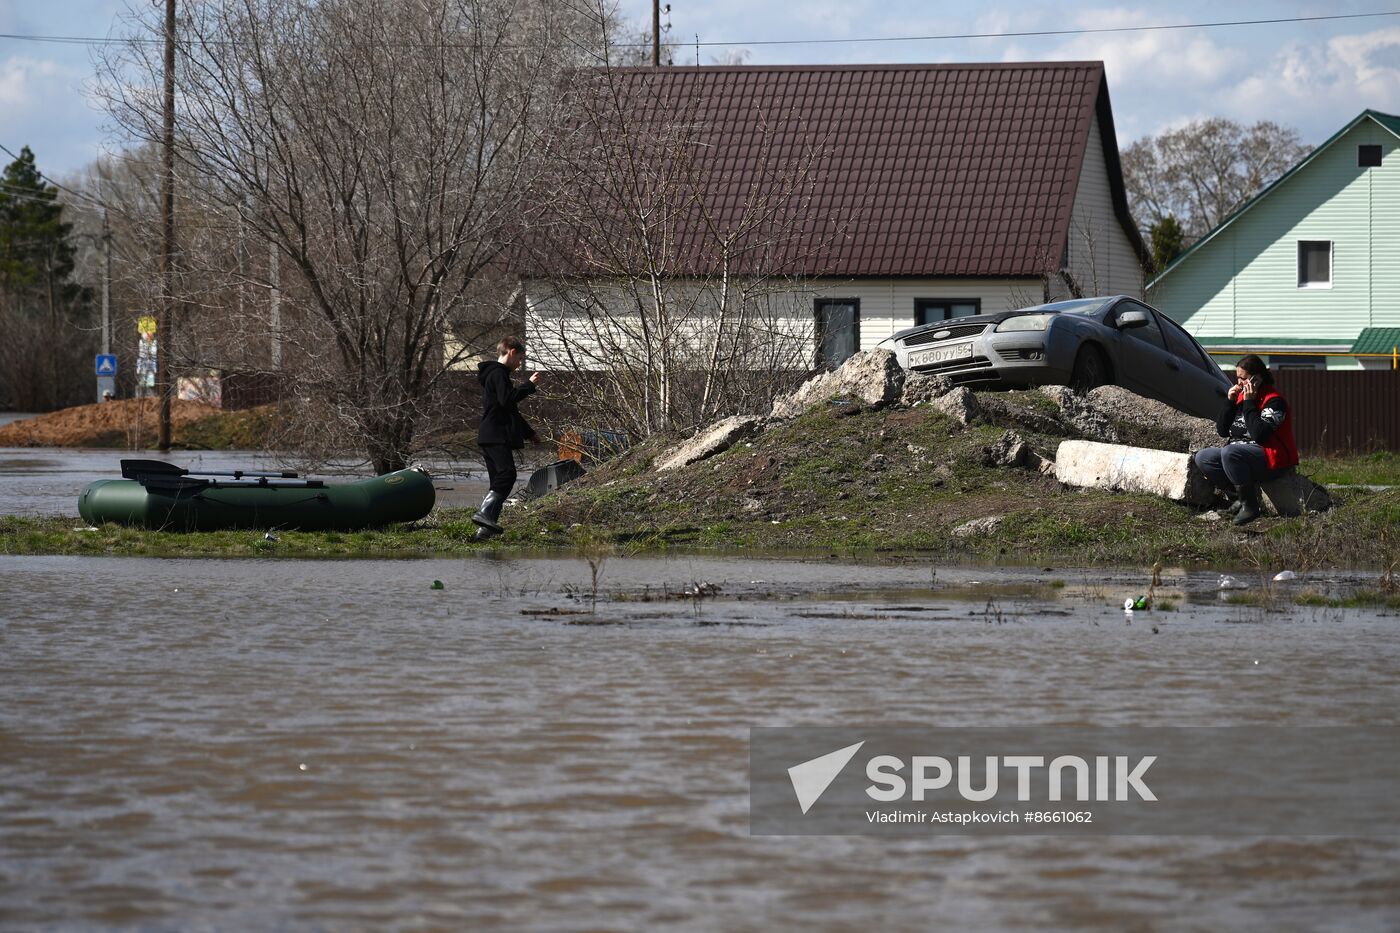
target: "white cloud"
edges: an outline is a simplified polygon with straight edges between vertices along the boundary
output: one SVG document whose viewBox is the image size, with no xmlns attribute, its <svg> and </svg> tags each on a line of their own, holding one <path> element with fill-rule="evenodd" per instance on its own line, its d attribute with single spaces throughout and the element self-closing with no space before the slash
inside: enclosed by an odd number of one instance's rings
<svg viewBox="0 0 1400 933">
<path fill-rule="evenodd" d="M 1366 108 L 1393 111 L 1400 96 L 1400 26 L 1368 33 L 1341 35 L 1329 39 L 1324 48 L 1293 41 L 1279 50 L 1267 66 L 1238 85 L 1228 97 L 1232 111 L 1287 124 L 1307 123 L 1336 129 Z"/>
<path fill-rule="evenodd" d="M 0 61 L 0 143 L 17 152 L 20 146 L 28 145 L 34 150 L 41 169 L 50 175 L 69 171 L 96 157 L 100 133 L 96 127 L 97 115 L 90 103 L 85 84 L 87 72 L 65 62 L 24 56 L 11 56 Z"/>
<path fill-rule="evenodd" d="M 16 111 L 29 109 L 40 103 L 40 97 L 67 84 L 75 75 L 74 71 L 54 61 L 13 56 L 0 63 L 0 115 L 11 115 Z"/>
<path fill-rule="evenodd" d="M 1144 32 L 1100 33 L 1077 36 L 1029 56 L 1038 60 L 1103 60 L 1111 88 L 1155 88 L 1171 97 L 1215 84 L 1230 75 L 1244 57 L 1239 50 L 1220 45 L 1202 31 L 1161 30 Z M 1079 11 L 1064 26 L 1092 29 L 1138 26 L 1160 20 L 1160 14 L 1146 9 L 1116 7 Z M 1029 51 L 1024 45 L 1012 45 L 1002 60 L 1013 60 Z"/>
</svg>

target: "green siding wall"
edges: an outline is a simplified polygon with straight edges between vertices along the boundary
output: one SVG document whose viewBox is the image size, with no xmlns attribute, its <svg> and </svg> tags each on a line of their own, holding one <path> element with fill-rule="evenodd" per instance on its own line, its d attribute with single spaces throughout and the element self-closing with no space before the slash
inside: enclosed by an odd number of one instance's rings
<svg viewBox="0 0 1400 933">
<path fill-rule="evenodd" d="M 1175 267 L 1148 293 L 1151 301 L 1198 336 L 1302 338 L 1350 343 L 1365 326 L 1400 326 L 1400 160 L 1400 140 L 1370 119 L 1364 119 Z M 1332 289 L 1297 287 L 1297 240 L 1333 240 Z M 1357 145 L 1380 144 L 1383 155 L 1381 167 L 1357 167 Z"/>
</svg>

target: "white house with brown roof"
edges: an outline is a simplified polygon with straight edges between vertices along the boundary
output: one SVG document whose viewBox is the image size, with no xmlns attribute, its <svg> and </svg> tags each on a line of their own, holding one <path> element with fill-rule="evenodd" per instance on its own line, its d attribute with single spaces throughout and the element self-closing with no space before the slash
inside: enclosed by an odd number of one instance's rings
<svg viewBox="0 0 1400 933">
<path fill-rule="evenodd" d="M 830 366 L 908 326 L 933 320 L 1021 307 L 1075 294 L 1143 294 L 1145 249 L 1127 207 L 1107 85 L 1101 61 L 1040 63 L 667 68 L 625 69 L 608 75 L 623 99 L 646 100 L 631 131 L 645 138 L 660 119 L 683 123 L 686 170 L 694 202 L 674 211 L 668 224 L 628 228 L 667 246 L 662 273 L 696 304 L 685 327 L 703 347 L 707 305 L 722 306 L 712 293 L 762 279 L 760 316 L 801 343 L 806 366 Z M 654 242 L 641 252 L 590 239 L 592 234 L 573 228 L 553 248 L 569 268 L 567 276 L 526 276 L 527 332 L 535 364 L 547 368 L 588 368 L 589 329 L 577 315 L 584 305 L 651 301 L 645 287 L 619 273 L 630 262 L 658 270 Z M 757 224 L 754 207 L 782 166 L 800 166 L 801 183 L 783 191 Z M 739 244 L 771 236 L 766 245 L 729 252 L 715 246 L 730 230 Z M 582 300 L 574 286 L 587 279 L 603 283 Z M 621 312 L 621 334 L 644 323 Z M 599 233 L 624 235 L 625 218 Z M 650 191 L 664 187 L 657 174 L 649 176 Z"/>
</svg>

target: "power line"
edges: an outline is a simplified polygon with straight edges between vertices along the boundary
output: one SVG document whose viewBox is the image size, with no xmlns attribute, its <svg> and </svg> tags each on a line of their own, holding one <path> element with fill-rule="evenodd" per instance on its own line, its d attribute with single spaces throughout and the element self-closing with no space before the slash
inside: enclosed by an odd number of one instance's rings
<svg viewBox="0 0 1400 933">
<path fill-rule="evenodd" d="M 1049 37 L 1196 29 L 1337 21 L 1400 16 L 1400 10 L 1359 13 L 1206 22 L 1087 28 L 939 34 L 923 35 L 838 38 L 699 41 L 690 44 L 702 47 L 737 47 L 854 44 Z M 124 38 L 0 33 L 0 40 L 22 41 L 80 45 L 149 44 L 161 43 L 163 39 L 140 37 Z M 379 47 L 405 49 L 449 48 L 470 48 L 470 44 L 387 43 Z M 643 43 L 616 43 L 615 48 L 651 48 L 650 41 Z M 211 41 L 203 44 L 231 44 Z"/>
<path fill-rule="evenodd" d="M 1395 16 L 1400 15 L 1400 10 L 1364 13 L 1212 22 L 1050 30 L 1039 30 L 888 37 L 871 37 L 847 39 L 762 40 L 747 42 L 697 42 L 701 46 L 750 46 L 935 41 L 973 39 L 1046 37 L 1175 30 L 1295 23 Z"/>
<path fill-rule="evenodd" d="M 85 193 L 68 187 L 56 181 L 39 170 L 35 165 L 34 170 L 39 178 L 56 188 L 69 194 L 99 207 L 105 207 L 104 202 Z M 7 154 L 16 161 L 20 161 L 20 156 L 16 155 L 13 151 L 3 144 L 0 144 L 0 150 Z"/>
</svg>

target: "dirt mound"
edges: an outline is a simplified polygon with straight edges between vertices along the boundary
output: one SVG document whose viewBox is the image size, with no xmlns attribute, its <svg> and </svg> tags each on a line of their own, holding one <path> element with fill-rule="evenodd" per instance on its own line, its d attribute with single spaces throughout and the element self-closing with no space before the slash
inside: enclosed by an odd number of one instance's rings
<svg viewBox="0 0 1400 933">
<path fill-rule="evenodd" d="M 134 449 L 151 446 L 157 441 L 159 426 L 159 400 L 152 398 L 116 400 L 74 407 L 11 423 L 0 428 L 0 447 L 122 447 Z M 177 429 L 190 423 L 221 414 L 220 409 L 198 402 L 177 400 L 172 403 L 172 426 Z"/>
</svg>

